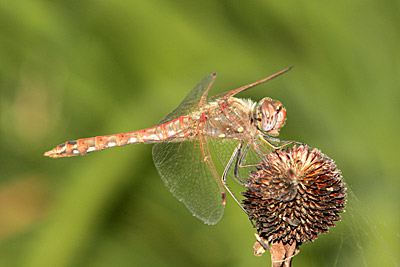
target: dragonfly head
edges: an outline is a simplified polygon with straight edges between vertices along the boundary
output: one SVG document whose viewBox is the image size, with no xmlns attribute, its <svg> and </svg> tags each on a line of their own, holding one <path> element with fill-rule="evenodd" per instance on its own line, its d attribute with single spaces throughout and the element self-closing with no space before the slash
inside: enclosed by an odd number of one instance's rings
<svg viewBox="0 0 400 267">
<path fill-rule="evenodd" d="M 284 125 L 286 118 L 286 109 L 283 107 L 281 102 L 272 100 L 271 98 L 263 98 L 258 104 L 256 108 L 256 119 L 258 124 L 258 128 L 264 132 L 272 136 L 278 136 L 280 128 Z"/>
</svg>

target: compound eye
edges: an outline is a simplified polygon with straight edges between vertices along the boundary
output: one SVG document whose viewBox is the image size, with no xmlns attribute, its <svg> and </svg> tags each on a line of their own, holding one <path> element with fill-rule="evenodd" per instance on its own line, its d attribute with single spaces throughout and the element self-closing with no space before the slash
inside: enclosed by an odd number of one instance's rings
<svg viewBox="0 0 400 267">
<path fill-rule="evenodd" d="M 277 119 L 275 127 L 274 127 L 277 132 L 279 133 L 280 127 L 281 129 L 284 125 L 286 120 L 286 110 L 282 105 L 281 108 L 278 113 L 277 115 Z"/>
<path fill-rule="evenodd" d="M 263 131 L 272 136 L 278 136 L 280 128 L 284 125 L 286 118 L 286 111 L 281 102 L 273 100 L 269 98 L 263 98 L 259 103 L 257 107 L 257 114 L 258 128 Z"/>
<path fill-rule="evenodd" d="M 262 131 L 267 132 L 273 129 L 276 123 L 277 117 L 277 113 L 276 108 L 273 101 L 271 99 L 267 98 L 260 101 L 257 111 L 257 117 L 261 118 L 261 121 L 259 121 L 259 127 Z"/>
<path fill-rule="evenodd" d="M 281 111 L 283 107 L 281 103 L 279 102 L 274 103 L 276 104 L 276 110 L 278 114 L 280 111 Z"/>
<path fill-rule="evenodd" d="M 257 125 L 259 129 L 262 129 L 262 116 L 260 112 L 257 112 L 256 121 L 257 121 Z"/>
</svg>

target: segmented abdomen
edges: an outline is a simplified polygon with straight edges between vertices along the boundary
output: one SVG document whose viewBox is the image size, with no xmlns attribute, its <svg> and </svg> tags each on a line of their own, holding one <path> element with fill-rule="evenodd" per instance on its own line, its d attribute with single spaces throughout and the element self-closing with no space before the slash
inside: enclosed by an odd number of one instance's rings
<svg viewBox="0 0 400 267">
<path fill-rule="evenodd" d="M 179 118 L 163 124 L 150 128 L 132 132 L 88 138 L 71 141 L 66 142 L 43 154 L 46 156 L 54 158 L 65 157 L 69 157 L 79 155 L 83 155 L 90 152 L 101 150 L 117 146 L 122 146 L 137 143 L 152 143 L 164 141 L 171 142 L 190 138 L 196 135 L 194 131 L 195 127 L 193 127 L 193 121 L 191 117 L 179 117 Z"/>
</svg>

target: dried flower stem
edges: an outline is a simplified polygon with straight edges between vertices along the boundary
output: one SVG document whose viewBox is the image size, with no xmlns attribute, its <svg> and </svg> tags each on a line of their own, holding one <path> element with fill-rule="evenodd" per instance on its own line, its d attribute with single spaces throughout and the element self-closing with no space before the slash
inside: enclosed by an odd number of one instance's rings
<svg viewBox="0 0 400 267">
<path fill-rule="evenodd" d="M 270 248 L 271 258 L 272 267 L 290 267 L 292 258 L 298 253 L 299 249 L 300 248 L 296 247 L 296 243 L 294 241 L 291 246 L 289 243 L 285 244 L 284 245 L 282 241 L 275 243 L 271 244 Z"/>
</svg>

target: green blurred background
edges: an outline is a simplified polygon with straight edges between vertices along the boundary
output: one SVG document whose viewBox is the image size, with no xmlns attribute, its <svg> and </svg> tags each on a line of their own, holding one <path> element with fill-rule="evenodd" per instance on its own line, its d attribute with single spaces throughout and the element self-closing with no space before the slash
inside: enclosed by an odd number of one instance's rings
<svg viewBox="0 0 400 267">
<path fill-rule="evenodd" d="M 260 258 L 253 257 L 254 230 L 246 217 L 230 198 L 223 218 L 217 226 L 207 226 L 195 218 L 164 187 L 152 163 L 150 144 L 113 149 L 76 158 L 53 160 L 42 156 L 43 152 L 66 140 L 135 130 L 153 126 L 180 103 L 186 94 L 205 76 L 212 72 L 219 72 L 211 94 L 217 94 L 260 79 L 291 65 L 296 67 L 284 76 L 239 95 L 257 100 L 265 96 L 281 100 L 288 111 L 288 122 L 281 132 L 281 139 L 302 141 L 320 149 L 335 160 L 349 188 L 347 211 L 338 225 L 312 243 L 304 244 L 293 262 L 293 266 L 395 266 L 399 264 L 400 184 L 399 167 L 400 64 L 399 1 L 226 1 L 131 1 L 115 0 L 111 1 L 0 1 L 0 266 L 269 266 L 269 253 Z"/>
</svg>

